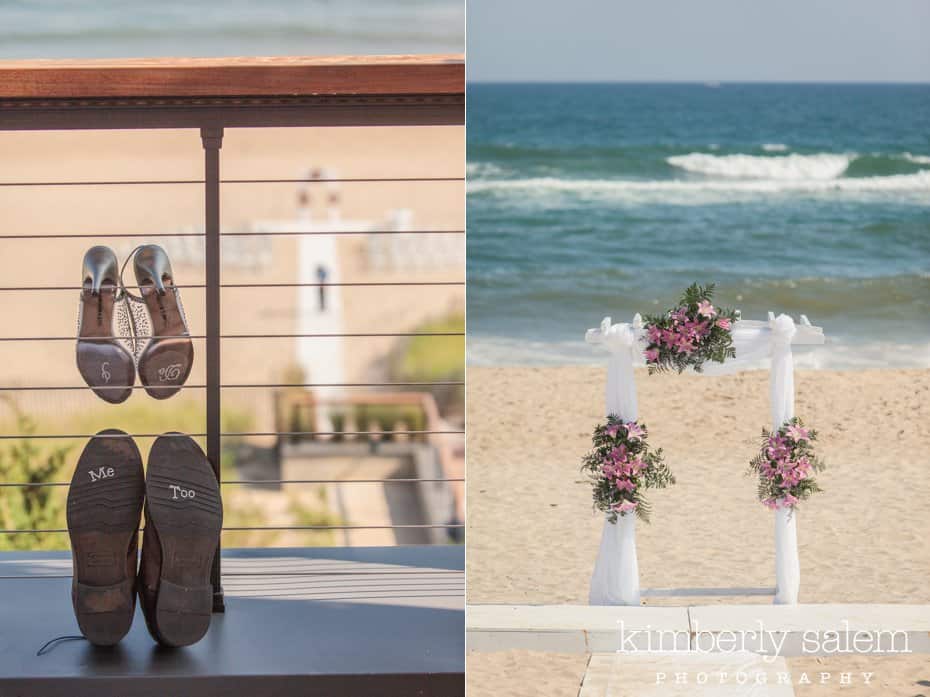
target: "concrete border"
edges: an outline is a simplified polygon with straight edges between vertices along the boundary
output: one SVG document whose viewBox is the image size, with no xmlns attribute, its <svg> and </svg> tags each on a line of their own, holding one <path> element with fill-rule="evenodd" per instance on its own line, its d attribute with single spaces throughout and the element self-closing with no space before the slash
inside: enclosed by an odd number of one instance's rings
<svg viewBox="0 0 930 697">
<path fill-rule="evenodd" d="M 909 652 L 930 654 L 930 605 L 879 604 L 725 605 L 674 607 L 641 606 L 503 605 L 468 605 L 466 611 L 467 646 L 469 650 L 490 651 L 517 649 L 578 653 L 673 650 L 729 651 L 735 634 L 740 647 L 763 654 L 778 653 L 782 656 L 818 656 L 857 652 L 884 655 Z"/>
<path fill-rule="evenodd" d="M 586 606 L 559 605 L 547 606 L 520 605 L 468 605 L 466 612 L 467 649 L 489 651 L 520 649 L 574 653 L 609 652 L 620 650 L 621 646 L 639 651 L 647 651 L 659 646 L 664 641 L 680 650 L 687 650 L 689 641 L 689 621 L 686 607 L 658 607 Z"/>
</svg>

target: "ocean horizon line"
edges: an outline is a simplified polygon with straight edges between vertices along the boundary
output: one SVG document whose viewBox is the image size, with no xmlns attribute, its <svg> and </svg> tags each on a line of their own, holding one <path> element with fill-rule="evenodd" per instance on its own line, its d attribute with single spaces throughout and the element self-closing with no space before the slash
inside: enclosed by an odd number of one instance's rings
<svg viewBox="0 0 930 697">
<path fill-rule="evenodd" d="M 695 86 L 713 89 L 728 86 L 764 86 L 775 85 L 796 87 L 801 86 L 851 86 L 882 87 L 921 86 L 930 87 L 930 80 L 922 81 L 868 81 L 846 80 L 752 80 L 694 79 L 633 79 L 599 80 L 578 79 L 564 80 L 530 79 L 500 79 L 484 80 L 466 79 L 466 86 L 502 86 L 525 85 L 568 86 L 576 85 L 595 86 L 623 85 L 638 86 Z"/>
</svg>

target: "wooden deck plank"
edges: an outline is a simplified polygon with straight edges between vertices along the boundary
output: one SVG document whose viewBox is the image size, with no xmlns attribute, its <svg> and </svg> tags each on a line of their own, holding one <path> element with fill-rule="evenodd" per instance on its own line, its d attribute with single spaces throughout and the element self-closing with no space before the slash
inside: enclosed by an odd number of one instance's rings
<svg viewBox="0 0 930 697">
<path fill-rule="evenodd" d="M 30 60 L 0 61 L 0 99 L 46 99 L 271 96 L 344 96 L 424 94 L 437 95 L 464 95 L 465 65 L 462 54 L 428 55 L 303 57 L 268 57 L 66 60 Z"/>
</svg>

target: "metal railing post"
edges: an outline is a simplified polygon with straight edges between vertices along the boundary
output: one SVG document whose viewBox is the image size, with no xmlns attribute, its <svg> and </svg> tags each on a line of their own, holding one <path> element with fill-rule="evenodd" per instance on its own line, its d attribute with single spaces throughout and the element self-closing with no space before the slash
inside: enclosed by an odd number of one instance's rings
<svg viewBox="0 0 930 697">
<path fill-rule="evenodd" d="M 222 127 L 201 128 L 201 138 L 205 154 L 205 305 L 206 317 L 205 345 L 206 361 L 206 453 L 219 482 L 221 479 L 221 427 L 220 360 L 221 353 L 220 338 L 220 172 L 219 154 L 224 132 Z M 224 596 L 221 581 L 221 555 L 222 542 L 219 541 L 214 559 L 211 578 L 214 591 L 213 600 L 213 612 L 225 612 Z"/>
</svg>

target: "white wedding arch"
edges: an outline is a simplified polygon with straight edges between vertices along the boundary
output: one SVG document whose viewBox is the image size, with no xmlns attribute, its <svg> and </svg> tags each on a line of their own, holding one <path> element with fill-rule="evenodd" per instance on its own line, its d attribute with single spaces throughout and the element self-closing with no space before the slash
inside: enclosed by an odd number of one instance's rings
<svg viewBox="0 0 930 697">
<path fill-rule="evenodd" d="M 770 399 L 772 426 L 777 429 L 794 416 L 794 370 L 792 345 L 822 345 L 825 340 L 822 328 L 813 326 L 803 314 L 798 325 L 789 315 L 768 312 L 768 321 L 737 320 L 731 330 L 736 356 L 726 360 L 726 370 L 744 369 L 765 359 L 770 359 Z M 613 324 L 610 317 L 605 317 L 598 329 L 588 329 L 585 338 L 587 343 L 601 347 L 609 353 L 606 392 L 606 415 L 618 415 L 625 421 L 635 421 L 638 416 L 634 366 L 646 366 L 644 351 L 647 341 L 642 317 L 637 313 L 630 323 Z M 640 605 L 640 594 L 635 535 L 636 515 L 628 514 L 618 517 L 615 524 L 605 520 L 599 550 L 590 584 L 589 605 Z M 779 604 L 797 604 L 800 582 L 800 567 L 797 546 L 796 517 L 790 507 L 775 510 L 776 581 L 774 603 Z"/>
</svg>

